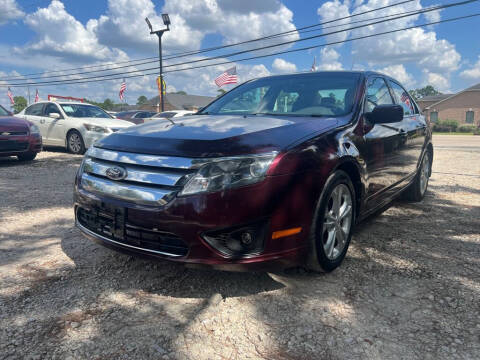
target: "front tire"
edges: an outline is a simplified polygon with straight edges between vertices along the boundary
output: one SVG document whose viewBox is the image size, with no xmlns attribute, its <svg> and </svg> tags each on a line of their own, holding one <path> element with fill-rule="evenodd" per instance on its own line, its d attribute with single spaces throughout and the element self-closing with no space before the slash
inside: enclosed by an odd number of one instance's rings
<svg viewBox="0 0 480 360">
<path fill-rule="evenodd" d="M 430 158 L 431 154 L 428 150 L 423 157 L 422 162 L 412 183 L 406 189 L 403 194 L 403 198 L 408 201 L 415 202 L 419 202 L 423 199 L 427 189 L 428 185 L 429 178 L 431 173 L 431 163 Z"/>
<path fill-rule="evenodd" d="M 350 242 L 354 225 L 356 206 L 355 192 L 349 176 L 343 171 L 340 170 L 333 173 L 328 179 L 325 185 L 319 200 L 313 221 L 310 238 L 311 248 L 311 258 L 308 265 L 311 269 L 316 271 L 331 272 L 341 264 L 347 252 Z"/>
<path fill-rule="evenodd" d="M 75 130 L 71 130 L 67 135 L 67 150 L 71 153 L 79 155 L 84 154 L 86 149 L 85 148 L 84 142 L 82 137 L 80 133 L 79 132 Z"/>
<path fill-rule="evenodd" d="M 34 160 L 37 154 L 36 152 L 28 152 L 26 153 L 25 153 L 17 155 L 18 160 L 21 161 L 30 161 Z"/>
</svg>

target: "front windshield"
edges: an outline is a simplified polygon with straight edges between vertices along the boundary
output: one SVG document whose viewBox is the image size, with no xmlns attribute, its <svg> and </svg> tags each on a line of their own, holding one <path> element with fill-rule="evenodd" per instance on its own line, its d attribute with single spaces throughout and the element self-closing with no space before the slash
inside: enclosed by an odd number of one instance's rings
<svg viewBox="0 0 480 360">
<path fill-rule="evenodd" d="M 10 114 L 6 111 L 8 110 L 5 110 L 0 104 L 0 116 L 7 116 Z"/>
<path fill-rule="evenodd" d="M 91 105 L 77 104 L 60 104 L 63 110 L 68 117 L 83 118 L 107 118 L 111 119 L 113 117 L 107 113 L 102 109 L 96 106 Z"/>
<path fill-rule="evenodd" d="M 264 78 L 252 81 L 235 88 L 202 110 L 199 114 L 238 114 L 242 115 L 257 114 L 300 116 L 340 116 L 345 115 L 352 111 L 355 93 L 360 75 L 354 73 L 320 72 L 314 73 L 302 74 Z"/>
</svg>

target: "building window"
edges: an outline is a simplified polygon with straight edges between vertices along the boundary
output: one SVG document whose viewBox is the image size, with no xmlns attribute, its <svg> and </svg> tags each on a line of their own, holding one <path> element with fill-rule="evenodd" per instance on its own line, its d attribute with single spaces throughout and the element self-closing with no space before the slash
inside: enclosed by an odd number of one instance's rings
<svg viewBox="0 0 480 360">
<path fill-rule="evenodd" d="M 433 122 L 433 123 L 438 121 L 438 112 L 436 111 L 432 111 L 430 114 L 430 121 Z"/>
<path fill-rule="evenodd" d="M 466 114 L 466 123 L 474 123 L 474 111 L 467 111 Z"/>
</svg>

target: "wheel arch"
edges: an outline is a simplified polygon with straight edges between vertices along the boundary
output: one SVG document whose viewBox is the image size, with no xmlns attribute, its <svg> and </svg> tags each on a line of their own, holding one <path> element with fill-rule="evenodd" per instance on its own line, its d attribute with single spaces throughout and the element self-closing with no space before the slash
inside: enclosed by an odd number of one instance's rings
<svg viewBox="0 0 480 360">
<path fill-rule="evenodd" d="M 428 152 L 430 156 L 429 160 L 430 162 L 430 172 L 429 176 L 433 175 L 432 174 L 432 169 L 433 161 L 434 151 L 433 146 L 431 142 L 429 142 L 426 148 L 426 152 Z"/>
<path fill-rule="evenodd" d="M 340 160 L 338 165 L 333 169 L 332 173 L 338 170 L 342 170 L 349 176 L 354 188 L 355 192 L 355 206 L 356 204 L 355 218 L 358 218 L 362 205 L 362 201 L 364 197 L 365 193 L 365 186 L 362 180 L 362 175 L 361 167 L 356 160 L 352 157 L 345 157 Z"/>
</svg>

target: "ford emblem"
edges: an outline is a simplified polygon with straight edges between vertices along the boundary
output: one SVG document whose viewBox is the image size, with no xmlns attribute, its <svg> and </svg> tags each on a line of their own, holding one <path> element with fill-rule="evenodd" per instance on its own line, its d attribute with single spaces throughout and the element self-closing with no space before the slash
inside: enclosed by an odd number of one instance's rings
<svg viewBox="0 0 480 360">
<path fill-rule="evenodd" d="M 126 178 L 127 176 L 127 171 L 125 168 L 117 166 L 113 166 L 108 168 L 105 173 L 108 178 L 112 180 L 122 180 Z"/>
</svg>

